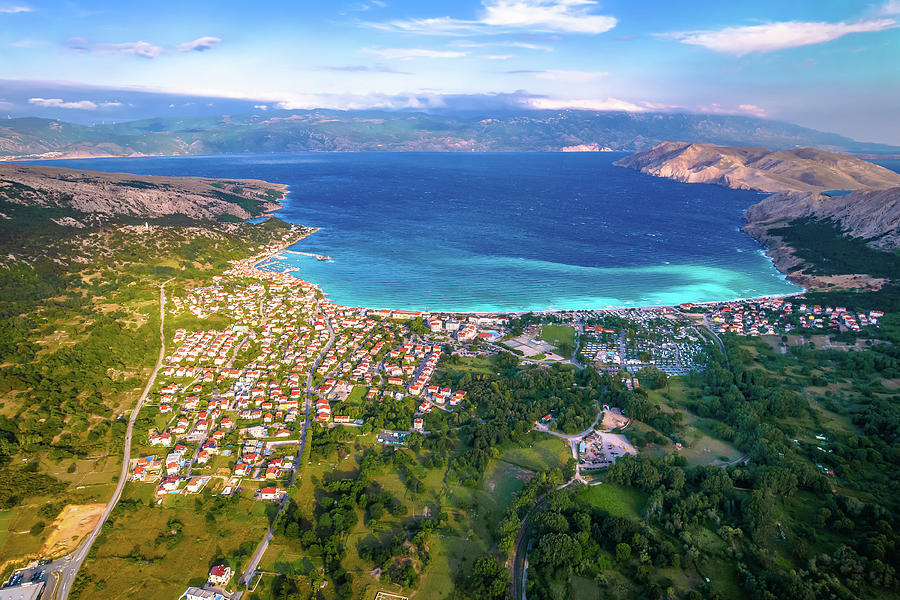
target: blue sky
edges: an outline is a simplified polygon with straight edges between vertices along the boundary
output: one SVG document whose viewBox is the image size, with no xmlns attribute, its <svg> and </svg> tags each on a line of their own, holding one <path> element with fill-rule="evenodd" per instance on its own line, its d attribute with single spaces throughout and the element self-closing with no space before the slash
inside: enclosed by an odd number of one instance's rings
<svg viewBox="0 0 900 600">
<path fill-rule="evenodd" d="M 869 2 L 838 0 L 759 0 L 754 2 L 625 0 L 333 0 L 168 2 L 0 0 L 0 111 L 16 116 L 42 110 L 79 120 L 122 119 L 131 89 L 252 101 L 251 105 L 287 108 L 432 107 L 446 105 L 464 96 L 514 98 L 521 106 L 645 111 L 660 110 L 747 114 L 785 120 L 867 141 L 900 144 L 900 0 Z M 185 109 L 175 100 L 163 108 L 181 114 Z"/>
</svg>

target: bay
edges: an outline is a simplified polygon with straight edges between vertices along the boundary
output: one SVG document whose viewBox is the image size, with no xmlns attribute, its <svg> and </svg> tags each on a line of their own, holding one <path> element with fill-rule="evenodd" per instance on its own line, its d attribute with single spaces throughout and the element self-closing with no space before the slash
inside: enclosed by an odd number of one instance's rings
<svg viewBox="0 0 900 600">
<path fill-rule="evenodd" d="M 332 263 L 285 253 L 284 260 L 298 268 L 297 276 L 320 285 L 332 300 L 342 305 L 442 311 L 513 311 L 671 304 L 793 293 L 801 290 L 777 272 L 754 240 L 739 231 L 743 211 L 763 195 L 700 184 L 683 184 L 612 165 L 620 153 L 531 153 L 509 154 L 429 153 L 296 154 L 46 160 L 60 166 L 151 175 L 251 178 L 287 184 L 290 192 L 277 216 L 290 222 L 322 228 L 293 249 L 332 256 Z"/>
</svg>

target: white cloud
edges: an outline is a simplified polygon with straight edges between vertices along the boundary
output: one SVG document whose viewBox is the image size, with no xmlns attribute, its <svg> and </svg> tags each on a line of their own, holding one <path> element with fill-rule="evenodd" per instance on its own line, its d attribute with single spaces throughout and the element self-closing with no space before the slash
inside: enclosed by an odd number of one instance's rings
<svg viewBox="0 0 900 600">
<path fill-rule="evenodd" d="M 661 34 L 664 38 L 676 40 L 685 44 L 701 46 L 717 52 L 740 55 L 756 52 L 763 53 L 831 41 L 852 33 L 875 32 L 894 28 L 899 26 L 894 19 L 883 18 L 852 22 L 779 22 L 739 27 L 728 27 L 723 29 L 680 32 Z"/>
<path fill-rule="evenodd" d="M 204 36 L 191 41 L 180 44 L 176 47 L 179 52 L 185 52 L 196 51 L 200 52 L 211 49 L 222 41 L 220 38 L 208 36 Z"/>
<path fill-rule="evenodd" d="M 550 52 L 555 49 L 551 46 L 536 44 L 528 42 L 475 42 L 467 40 L 454 40 L 448 44 L 455 47 L 474 48 L 495 47 L 507 47 L 528 49 L 535 50 L 540 50 Z"/>
<path fill-rule="evenodd" d="M 756 105 L 746 103 L 735 106 L 731 105 L 722 105 L 718 103 L 697 106 L 695 110 L 704 114 L 746 115 L 763 118 L 769 115 L 767 110 Z"/>
<path fill-rule="evenodd" d="M 487 55 L 486 58 L 490 60 L 507 60 L 514 57 L 514 55 L 508 54 L 505 54 L 501 55 Z"/>
<path fill-rule="evenodd" d="M 90 100 L 66 101 L 59 98 L 45 98 L 35 97 L 28 100 L 29 104 L 47 108 L 79 109 L 82 110 L 94 110 L 106 108 L 112 108 L 121 106 L 121 102 L 103 102 L 97 103 Z"/>
<path fill-rule="evenodd" d="M 367 50 L 386 59 L 408 60 L 418 58 L 438 59 L 457 58 L 467 56 L 469 52 L 453 51 L 442 51 L 418 48 L 386 48 L 376 49 L 375 48 Z"/>
<path fill-rule="evenodd" d="M 26 5 L 14 5 L 2 4 L 0 7 L 0 13 L 7 14 L 17 14 L 33 12 L 35 10 L 31 7 Z"/>
<path fill-rule="evenodd" d="M 94 45 L 94 48 L 97 52 L 104 53 L 139 56 L 145 58 L 155 58 L 163 53 L 163 48 L 143 41 L 131 42 L 113 44 L 107 43 Z"/>
<path fill-rule="evenodd" d="M 756 105 L 750 104 L 742 104 L 738 106 L 739 111 L 758 117 L 764 117 L 768 114 L 766 110 Z"/>
<path fill-rule="evenodd" d="M 638 104 L 623 100 L 612 98 L 608 98 L 604 100 L 598 99 L 563 99 L 541 98 L 532 98 L 529 102 L 532 108 L 552 110 L 569 109 L 585 110 L 606 111 L 645 112 L 652 110 L 659 110 L 660 105 L 656 105 L 648 106 L 643 103 Z"/>
<path fill-rule="evenodd" d="M 883 5 L 880 10 L 880 14 L 891 15 L 896 15 L 900 14 L 900 0 L 890 0 Z"/>
<path fill-rule="evenodd" d="M 33 39 L 23 39 L 19 40 L 8 42 L 8 46 L 18 48 L 35 48 L 47 45 L 49 43 L 45 40 Z"/>
<path fill-rule="evenodd" d="M 595 0 L 482 0 L 482 10 L 478 18 L 471 20 L 453 18 L 448 16 L 422 19 L 405 19 L 369 24 L 375 27 L 394 31 L 441 35 L 461 35 L 475 33 L 500 33 L 525 30 L 530 31 L 596 34 L 607 32 L 618 24 L 615 17 L 593 13 L 592 9 L 598 4 Z"/>
<path fill-rule="evenodd" d="M 268 109 L 268 105 L 264 104 L 257 104 L 253 106 L 253 108 L 265 111 Z"/>
</svg>

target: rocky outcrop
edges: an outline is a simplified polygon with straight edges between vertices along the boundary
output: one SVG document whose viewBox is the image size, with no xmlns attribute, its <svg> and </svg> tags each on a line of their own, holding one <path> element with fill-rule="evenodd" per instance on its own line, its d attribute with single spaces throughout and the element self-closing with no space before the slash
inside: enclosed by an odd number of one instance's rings
<svg viewBox="0 0 900 600">
<path fill-rule="evenodd" d="M 215 220 L 225 215 L 245 219 L 279 209 L 282 205 L 277 201 L 284 197 L 286 186 L 255 180 L 144 176 L 121 173 L 111 173 L 52 167 L 0 164 L 0 200 L 14 204 L 71 209 L 76 212 L 92 215 L 124 215 L 142 218 L 154 218 L 172 215 L 184 215 L 191 218 Z"/>
<path fill-rule="evenodd" d="M 875 164 L 850 156 L 809 148 L 774 151 L 759 147 L 730 147 L 699 143 L 663 142 L 650 149 L 616 161 L 616 165 L 635 169 L 647 174 L 690 183 L 708 183 L 736 189 L 757 190 L 767 192 L 816 192 L 826 190 L 882 189 L 900 185 L 900 174 Z"/>
<path fill-rule="evenodd" d="M 833 220 L 849 235 L 869 241 L 870 246 L 888 251 L 900 248 L 900 186 L 882 190 L 864 190 L 841 196 L 830 197 L 826 195 L 811 192 L 774 194 L 749 208 L 744 215 L 747 222 L 746 231 L 776 221 L 784 223 L 795 219 L 809 217 L 819 220 Z"/>
</svg>

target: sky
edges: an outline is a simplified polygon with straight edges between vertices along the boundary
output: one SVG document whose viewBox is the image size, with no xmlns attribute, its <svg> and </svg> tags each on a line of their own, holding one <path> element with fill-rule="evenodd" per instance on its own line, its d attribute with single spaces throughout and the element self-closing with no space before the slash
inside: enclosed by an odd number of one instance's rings
<svg viewBox="0 0 900 600">
<path fill-rule="evenodd" d="M 763 0 L 730 2 L 697 0 L 272 0 L 268 2 L 160 0 L 138 3 L 101 0 L 0 0 L 0 114 L 45 116 L 87 122 L 219 112 L 313 108 L 395 108 L 428 109 L 512 104 L 519 107 L 747 114 L 791 122 L 861 140 L 900 145 L 900 0 Z"/>
</svg>

